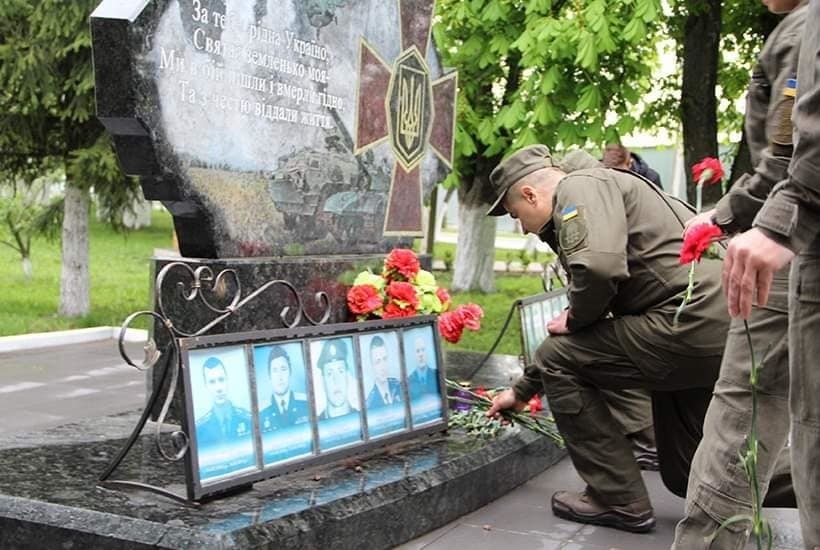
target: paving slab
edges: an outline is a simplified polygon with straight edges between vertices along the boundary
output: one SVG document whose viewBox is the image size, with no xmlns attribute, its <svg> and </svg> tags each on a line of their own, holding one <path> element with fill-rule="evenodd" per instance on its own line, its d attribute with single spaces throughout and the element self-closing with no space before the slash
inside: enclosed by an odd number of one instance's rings
<svg viewBox="0 0 820 550">
<path fill-rule="evenodd" d="M 0 354 L 0 434 L 5 435 L 42 429 L 60 425 L 80 418 L 102 416 L 140 408 L 145 402 L 145 374 L 127 365 L 120 357 L 116 341 L 112 339 L 45 348 L 28 349 Z M 124 346 L 134 359 L 142 359 L 142 343 L 128 341 Z"/>
<path fill-rule="evenodd" d="M 656 514 L 657 526 L 653 532 L 646 534 L 634 534 L 604 527 L 582 525 L 557 518 L 552 514 L 549 504 L 551 495 L 558 490 L 582 490 L 585 484 L 575 471 L 569 458 L 565 458 L 551 468 L 497 500 L 433 532 L 400 546 L 398 550 L 448 550 L 452 548 L 469 548 L 473 550 L 496 550 L 500 548 L 511 548 L 577 550 L 653 550 L 670 548 L 674 538 L 674 527 L 683 515 L 684 500 L 670 493 L 664 486 L 657 472 L 643 472 Z M 796 550 L 801 549 L 797 511 L 786 509 L 767 509 L 765 514 L 772 521 L 776 534 L 774 548 L 781 550 Z M 748 549 L 756 548 L 750 543 Z"/>
</svg>

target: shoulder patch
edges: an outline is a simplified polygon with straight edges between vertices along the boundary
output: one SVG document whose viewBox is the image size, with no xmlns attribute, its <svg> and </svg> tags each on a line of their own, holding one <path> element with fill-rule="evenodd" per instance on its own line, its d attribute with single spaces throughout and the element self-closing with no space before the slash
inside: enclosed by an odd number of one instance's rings
<svg viewBox="0 0 820 550">
<path fill-rule="evenodd" d="M 793 134 L 792 113 L 795 101 L 795 96 L 784 95 L 777 103 L 774 108 L 774 112 L 772 118 L 772 134 L 770 140 L 772 144 L 789 146 L 793 144 Z"/>
<path fill-rule="evenodd" d="M 578 215 L 578 210 L 576 206 L 572 205 L 565 207 L 561 212 L 561 218 L 563 222 L 572 219 Z"/>
<path fill-rule="evenodd" d="M 784 96 L 793 98 L 796 97 L 797 87 L 797 80 L 792 78 L 787 80 L 786 84 L 783 90 L 783 94 Z"/>
<path fill-rule="evenodd" d="M 574 215 L 568 219 L 564 220 L 559 231 L 558 239 L 560 248 L 567 254 L 578 251 L 585 247 L 587 232 L 587 228 L 586 223 L 582 215 L 575 209 Z"/>
</svg>

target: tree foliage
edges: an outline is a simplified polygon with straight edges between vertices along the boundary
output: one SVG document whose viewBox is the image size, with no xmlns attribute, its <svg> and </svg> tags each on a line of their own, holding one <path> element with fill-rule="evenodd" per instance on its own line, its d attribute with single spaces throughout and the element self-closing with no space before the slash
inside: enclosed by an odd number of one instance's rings
<svg viewBox="0 0 820 550">
<path fill-rule="evenodd" d="M 69 185 L 93 189 L 98 199 L 113 211 L 120 211 L 130 203 L 137 189 L 136 182 L 124 177 L 118 167 L 113 149 L 100 124 L 95 118 L 93 69 L 91 59 L 91 42 L 88 18 L 98 0 L 79 0 L 68 2 L 57 0 L 4 0 L 0 5 L 0 129 L 0 180 L 15 181 L 19 179 L 22 167 L 40 166 L 40 175 L 56 164 L 66 174 Z"/>
<path fill-rule="evenodd" d="M 639 125 L 641 99 L 652 87 L 651 77 L 657 58 L 655 44 L 660 28 L 661 8 L 659 0 L 575 1 L 553 0 L 438 0 L 438 21 L 434 31 L 445 65 L 457 67 L 460 77 L 459 115 L 457 130 L 458 173 L 454 177 L 464 182 L 474 171 L 480 157 L 494 159 L 513 149 L 535 143 L 542 143 L 558 148 L 615 141 Z"/>
<path fill-rule="evenodd" d="M 138 189 L 136 182 L 124 176 L 120 171 L 110 142 L 94 115 L 94 83 L 88 18 L 98 0 L 3 0 L 0 4 L 0 148 L 0 184 L 31 180 L 22 174 L 30 174 L 32 166 L 39 169 L 39 175 L 54 165 L 66 178 L 66 196 L 74 197 L 76 204 L 66 199 L 63 221 L 63 275 L 61 281 L 60 311 L 72 315 L 85 314 L 88 308 L 87 224 L 88 202 L 84 199 L 92 189 L 101 204 L 110 212 L 120 212 L 129 205 Z"/>
</svg>

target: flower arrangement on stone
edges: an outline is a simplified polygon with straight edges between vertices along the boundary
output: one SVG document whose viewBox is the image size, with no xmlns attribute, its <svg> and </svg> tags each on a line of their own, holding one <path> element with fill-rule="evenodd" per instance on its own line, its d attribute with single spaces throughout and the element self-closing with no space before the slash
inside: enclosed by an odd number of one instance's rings
<svg viewBox="0 0 820 550">
<path fill-rule="evenodd" d="M 480 386 L 474 390 L 450 380 L 445 380 L 450 394 L 449 398 L 453 405 L 454 410 L 450 417 L 449 426 L 463 429 L 469 434 L 488 438 L 496 436 L 502 427 L 518 425 L 550 438 L 560 447 L 564 446 L 563 440 L 557 428 L 553 417 L 539 414 L 544 408 L 540 395 L 533 396 L 522 411 L 518 412 L 511 409 L 503 410 L 499 419 L 487 419 L 486 414 L 492 404 L 492 398 L 501 388 L 487 390 Z"/>
<path fill-rule="evenodd" d="M 394 249 L 386 256 L 382 273 L 376 274 L 368 270 L 360 273 L 355 280 L 347 295 L 347 306 L 359 321 L 376 318 L 389 319 L 431 314 L 439 315 L 438 326 L 441 335 L 447 342 L 458 343 L 465 329 L 476 331 L 480 329 L 480 320 L 483 316 L 483 310 L 476 304 L 461 305 L 452 310 L 452 300 L 446 289 L 439 287 L 433 274 L 421 268 L 418 258 L 411 249 Z"/>
</svg>

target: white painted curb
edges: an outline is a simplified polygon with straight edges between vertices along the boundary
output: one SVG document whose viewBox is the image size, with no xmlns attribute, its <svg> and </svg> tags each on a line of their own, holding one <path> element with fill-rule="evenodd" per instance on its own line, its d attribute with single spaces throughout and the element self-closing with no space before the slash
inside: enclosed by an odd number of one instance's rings
<svg viewBox="0 0 820 550">
<path fill-rule="evenodd" d="M 120 327 L 103 326 L 81 329 L 18 335 L 0 337 L 0 353 L 5 353 L 67 345 L 119 338 Z M 131 342 L 145 342 L 148 338 L 148 331 L 139 329 L 127 329 L 124 340 Z"/>
</svg>

